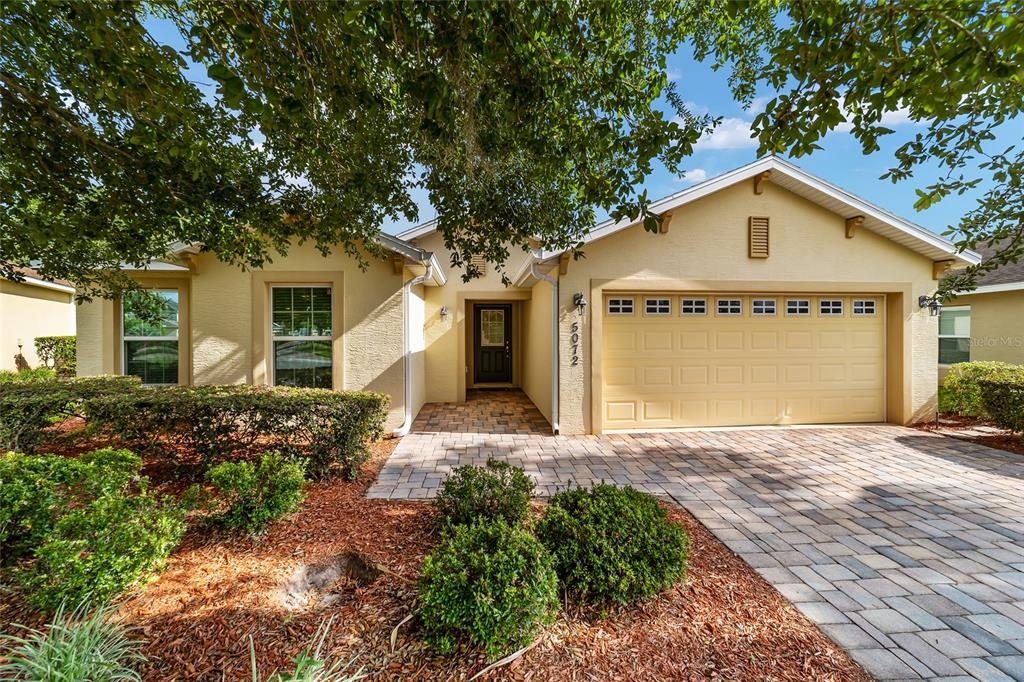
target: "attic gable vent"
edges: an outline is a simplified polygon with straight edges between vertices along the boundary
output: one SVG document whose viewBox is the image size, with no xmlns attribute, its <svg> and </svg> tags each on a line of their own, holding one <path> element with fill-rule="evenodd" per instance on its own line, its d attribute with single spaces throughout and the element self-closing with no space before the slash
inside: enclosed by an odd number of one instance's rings
<svg viewBox="0 0 1024 682">
<path fill-rule="evenodd" d="M 487 274 L 487 261 L 485 257 L 481 255 L 475 255 L 470 258 L 469 263 L 470 268 L 481 276 Z"/>
<path fill-rule="evenodd" d="M 769 218 L 751 216 L 749 219 L 749 258 L 768 258 L 769 254 Z"/>
</svg>

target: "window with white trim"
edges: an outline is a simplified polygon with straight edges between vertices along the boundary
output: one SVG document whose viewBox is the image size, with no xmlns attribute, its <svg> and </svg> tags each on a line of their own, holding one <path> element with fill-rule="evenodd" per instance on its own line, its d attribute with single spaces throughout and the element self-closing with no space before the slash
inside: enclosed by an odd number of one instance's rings
<svg viewBox="0 0 1024 682">
<path fill-rule="evenodd" d="M 634 312 L 634 298 L 609 298 L 607 304 L 608 314 L 615 315 L 632 315 Z"/>
<path fill-rule="evenodd" d="M 271 290 L 271 321 L 273 380 L 274 385 L 315 388 L 333 388 L 332 291 L 331 286 L 290 285 L 286 286 L 273 286 Z"/>
<path fill-rule="evenodd" d="M 179 377 L 179 290 L 144 290 L 127 292 L 122 301 L 122 374 L 139 376 L 143 384 L 152 385 L 178 384 Z"/>
<path fill-rule="evenodd" d="M 776 299 L 753 299 L 751 302 L 751 310 L 753 315 L 760 316 L 774 316 L 776 313 Z"/>
<path fill-rule="evenodd" d="M 725 316 L 734 316 L 742 314 L 742 299 L 717 299 L 716 304 L 716 310 L 718 315 Z"/>
<path fill-rule="evenodd" d="M 707 300 L 703 298 L 683 298 L 681 301 L 681 315 L 707 315 Z"/>
<path fill-rule="evenodd" d="M 843 299 L 819 299 L 819 316 L 843 316 Z"/>
<path fill-rule="evenodd" d="M 645 314 L 650 315 L 667 315 L 671 313 L 671 300 L 667 298 L 645 298 Z"/>
<path fill-rule="evenodd" d="M 877 311 L 876 301 L 873 299 L 854 299 L 852 302 L 852 312 L 854 316 L 874 316 Z"/>
<path fill-rule="evenodd" d="M 939 328 L 938 332 L 939 342 L 939 363 L 945 365 L 970 361 L 970 345 L 971 329 L 970 306 L 956 306 L 941 309 L 939 315 Z"/>
<path fill-rule="evenodd" d="M 787 299 L 786 304 L 786 316 L 808 316 L 810 313 L 810 299 Z"/>
</svg>

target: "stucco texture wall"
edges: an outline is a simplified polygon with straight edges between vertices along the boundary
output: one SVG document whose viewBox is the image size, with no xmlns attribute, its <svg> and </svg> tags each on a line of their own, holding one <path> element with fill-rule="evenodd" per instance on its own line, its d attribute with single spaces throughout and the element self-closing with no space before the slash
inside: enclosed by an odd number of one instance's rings
<svg viewBox="0 0 1024 682">
<path fill-rule="evenodd" d="M 15 356 L 19 353 L 18 341 L 22 344 L 21 353 L 32 367 L 38 367 L 41 363 L 36 353 L 34 341 L 36 337 L 75 334 L 76 307 L 72 299 L 72 294 L 22 283 L 0 279 L 0 370 L 16 370 Z"/>
<path fill-rule="evenodd" d="M 945 304 L 949 306 L 971 306 L 971 360 L 986 361 L 999 361 L 1017 364 L 1024 364 L 1024 290 L 970 295 L 962 296 Z"/>
<path fill-rule="evenodd" d="M 592 364 L 595 354 L 594 322 L 604 290 L 639 289 L 690 291 L 823 291 L 879 293 L 901 292 L 901 297 L 889 301 L 900 306 L 888 319 L 900 321 L 902 327 L 889 337 L 902 339 L 886 347 L 899 363 L 901 398 L 899 414 L 889 414 L 890 420 L 911 421 L 930 415 L 936 396 L 936 320 L 916 308 L 917 296 L 935 291 L 931 260 L 867 230 L 861 230 L 851 239 L 846 239 L 844 218 L 768 182 L 762 195 L 755 195 L 751 183 L 741 182 L 673 211 L 667 234 L 650 234 L 638 225 L 586 245 L 584 260 L 572 262 L 560 282 L 560 348 L 566 349 L 572 321 L 581 322 L 582 362 L 571 367 L 566 351 L 560 352 L 561 387 L 560 400 L 560 428 L 564 434 L 588 433 L 594 428 L 592 413 Z M 770 258 L 748 258 L 748 216 L 770 217 Z M 593 304 L 582 319 L 572 307 L 573 294 L 583 292 Z"/>
<path fill-rule="evenodd" d="M 190 279 L 191 351 L 191 384 L 267 383 L 269 379 L 269 323 L 267 319 L 269 288 L 275 284 L 332 283 L 335 297 L 334 342 L 335 387 L 340 389 L 381 391 L 393 398 L 386 428 L 396 428 L 404 419 L 404 359 L 402 291 L 403 273 L 395 273 L 390 263 L 371 257 L 369 269 L 362 271 L 355 260 L 339 253 L 325 258 L 311 245 L 294 246 L 286 256 L 278 256 L 261 270 L 248 272 L 221 262 L 209 254 L 200 255 Z M 82 307 L 79 316 L 79 374 L 116 373 L 116 303 L 109 301 L 95 301 Z"/>
<path fill-rule="evenodd" d="M 523 304 L 523 330 L 522 337 L 525 345 L 524 364 L 522 375 L 522 388 L 548 421 L 552 421 L 551 401 L 552 396 L 551 385 L 552 380 L 551 341 L 552 324 L 551 319 L 551 285 L 541 280 L 532 289 L 532 298 Z"/>
</svg>

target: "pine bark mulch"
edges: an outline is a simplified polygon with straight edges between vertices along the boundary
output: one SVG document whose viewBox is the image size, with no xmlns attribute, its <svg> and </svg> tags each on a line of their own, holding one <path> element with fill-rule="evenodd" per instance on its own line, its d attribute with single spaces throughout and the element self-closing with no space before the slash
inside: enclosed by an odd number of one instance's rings
<svg viewBox="0 0 1024 682">
<path fill-rule="evenodd" d="M 123 602 L 120 612 L 146 643 L 146 680 L 250 680 L 249 637 L 253 640 L 261 673 L 290 669 L 289 660 L 308 644 L 322 622 L 332 617 L 327 649 L 376 680 L 467 680 L 491 663 L 473 650 L 440 657 L 423 644 L 414 618 L 400 626 L 393 651 L 390 634 L 415 608 L 415 583 L 421 562 L 437 540 L 431 526 L 432 508 L 428 503 L 369 500 L 362 496 L 397 441 L 384 441 L 355 482 L 313 483 L 301 511 L 273 525 L 263 538 L 226 539 L 197 528 L 190 532 L 157 579 Z M 567 606 L 535 646 L 517 660 L 480 678 L 486 680 L 808 680 L 868 682 L 868 675 L 736 555 L 730 552 L 684 510 L 670 506 L 671 518 L 684 525 L 692 538 L 688 581 L 646 603 L 604 611 Z M 384 572 L 367 584 L 343 576 L 328 599 L 307 608 L 288 610 L 282 599 L 282 588 L 301 564 L 316 565 L 353 550 L 375 562 Z"/>
<path fill-rule="evenodd" d="M 932 421 L 913 424 L 914 428 L 941 434 L 993 448 L 1024 455 L 1024 434 L 1014 434 L 988 420 L 976 417 L 948 414 L 942 414 L 938 423 Z"/>
</svg>

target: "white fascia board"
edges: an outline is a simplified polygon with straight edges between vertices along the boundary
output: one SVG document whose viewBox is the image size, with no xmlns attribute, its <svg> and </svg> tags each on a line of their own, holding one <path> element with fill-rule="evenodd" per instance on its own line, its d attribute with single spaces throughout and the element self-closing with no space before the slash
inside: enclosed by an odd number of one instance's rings
<svg viewBox="0 0 1024 682">
<path fill-rule="evenodd" d="M 152 261 L 141 267 L 139 267 L 133 264 L 125 263 L 120 264 L 119 269 L 129 271 L 181 271 L 188 272 L 189 268 L 181 265 L 160 261 Z"/>
<path fill-rule="evenodd" d="M 410 240 L 415 239 L 435 231 L 437 228 L 437 220 L 434 219 L 415 226 L 397 234 L 398 238 L 406 240 Z"/>
<path fill-rule="evenodd" d="M 76 289 L 73 287 L 28 276 L 24 276 L 22 283 L 47 289 L 58 291 L 65 293 L 74 294 Z"/>
<path fill-rule="evenodd" d="M 1010 282 L 997 284 L 977 286 L 974 290 L 957 292 L 955 296 L 960 297 L 982 294 L 997 293 L 1015 291 L 1024 291 L 1024 282 Z"/>
<path fill-rule="evenodd" d="M 436 284 L 438 286 L 444 286 L 447 281 L 447 276 L 437 260 L 435 255 L 431 252 L 429 260 L 429 263 L 432 267 L 432 279 Z"/>
</svg>

